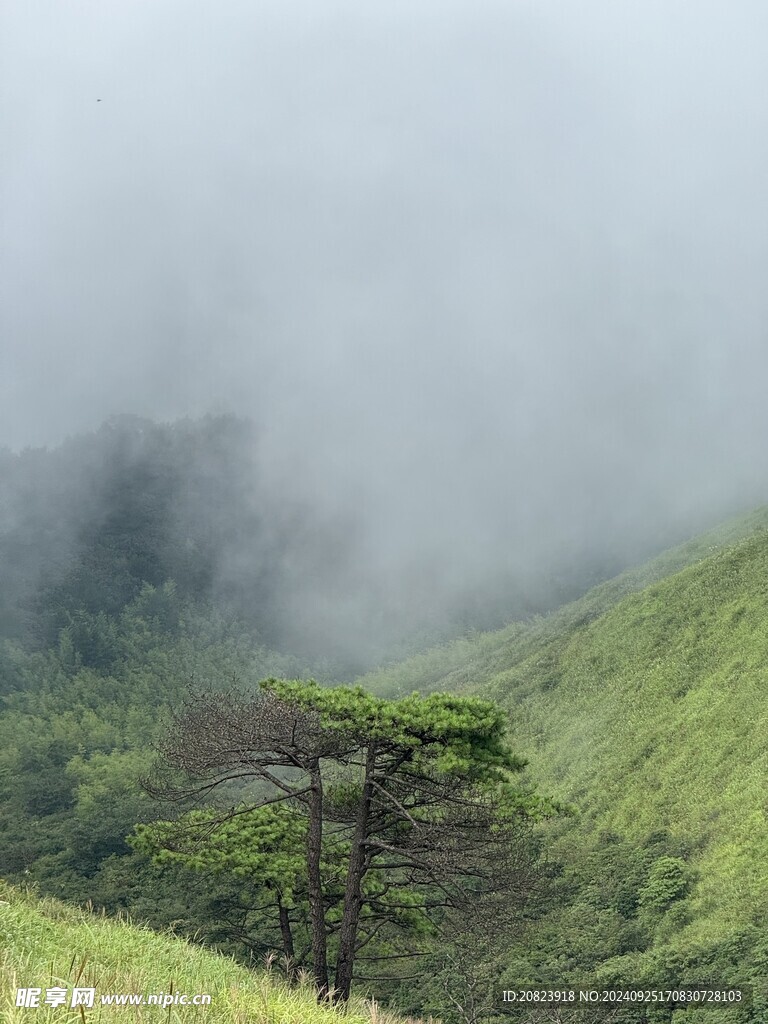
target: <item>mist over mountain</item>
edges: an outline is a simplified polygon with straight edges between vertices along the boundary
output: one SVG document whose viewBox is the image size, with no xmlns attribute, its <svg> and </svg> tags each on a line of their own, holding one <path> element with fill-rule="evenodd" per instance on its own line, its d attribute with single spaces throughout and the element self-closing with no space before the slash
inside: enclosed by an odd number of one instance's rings
<svg viewBox="0 0 768 1024">
<path fill-rule="evenodd" d="M 230 411 L 254 422 L 253 442 L 238 442 L 238 497 L 221 495 L 216 523 L 233 520 L 212 562 L 200 549 L 198 570 L 231 594 L 272 573 L 270 613 L 287 641 L 378 658 L 407 629 L 439 631 L 445 621 L 491 625 L 541 608 L 735 511 L 766 500 L 766 273 L 768 269 L 766 8 L 755 0 L 732 4 L 667 2 L 507 3 L 251 3 L 143 2 L 117 8 L 34 0 L 0 14 L 3 254 L 0 269 L 0 442 L 16 452 L 92 431 L 116 413 L 164 421 Z M 27 555 L 51 571 L 105 507 L 110 471 L 89 464 L 66 443 L 55 458 L 67 485 L 55 500 L 61 520 L 46 521 L 48 543 L 15 553 L 9 572 L 24 576 Z M 179 516 L 204 517 L 194 483 L 179 483 L 174 498 Z M 25 453 L 23 474 L 47 462 L 44 454 Z M 14 497 L 12 514 L 29 519 L 29 508 Z"/>
<path fill-rule="evenodd" d="M 0 598 L 0 638 L 16 639 L 35 649 L 58 648 L 62 631 L 69 631 L 81 661 L 104 669 L 110 660 L 101 643 L 92 649 L 91 633 L 107 631 L 149 586 L 158 590 L 171 583 L 180 599 L 242 623 L 257 643 L 331 665 L 345 675 L 460 632 L 555 607 L 570 593 L 582 591 L 603 566 L 583 556 L 558 575 L 542 573 L 537 580 L 501 573 L 485 579 L 482 591 L 456 578 L 440 593 L 438 572 L 432 578 L 372 576 L 365 566 L 363 524 L 351 514 L 327 520 L 311 503 L 301 503 L 288 486 L 280 493 L 264 477 L 258 432 L 249 421 L 222 416 L 164 424 L 126 415 L 110 419 L 96 432 L 73 437 L 60 447 L 4 454 L 0 496 L 0 550 L 4 584 Z"/>
</svg>

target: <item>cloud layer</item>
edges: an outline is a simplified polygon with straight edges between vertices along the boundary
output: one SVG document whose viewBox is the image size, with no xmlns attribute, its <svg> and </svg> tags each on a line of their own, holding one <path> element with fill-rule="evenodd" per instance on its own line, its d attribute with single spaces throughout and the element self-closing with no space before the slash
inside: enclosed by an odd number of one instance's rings
<svg viewBox="0 0 768 1024">
<path fill-rule="evenodd" d="M 525 575 L 575 559 L 628 557 L 729 510 L 766 499 L 766 351 L 768 347 L 768 70 L 764 58 L 768 13 L 761 3 L 609 2 L 345 3 L 142 0 L 126 5 L 31 0 L 2 14 L 3 235 L 0 445 L 53 444 L 120 411 L 165 418 L 231 409 L 256 419 L 273 486 L 314 502 L 322 519 L 352 516 L 361 575 L 394 597 L 404 586 L 436 596 L 483 583 L 497 572 Z"/>
</svg>

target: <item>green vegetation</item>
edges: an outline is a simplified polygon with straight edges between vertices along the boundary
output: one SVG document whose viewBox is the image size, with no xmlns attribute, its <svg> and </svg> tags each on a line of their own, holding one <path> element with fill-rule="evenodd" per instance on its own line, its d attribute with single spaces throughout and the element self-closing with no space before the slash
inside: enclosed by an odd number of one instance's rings
<svg viewBox="0 0 768 1024">
<path fill-rule="evenodd" d="M 156 814 L 156 808 L 137 785 L 151 755 L 150 749 L 168 707 L 180 699 L 191 678 L 238 678 L 254 683 L 265 673 L 295 674 L 297 661 L 259 649 L 242 629 L 211 614 L 205 615 L 179 599 L 172 584 L 158 590 L 146 585 L 137 599 L 109 622 L 108 636 L 115 653 L 108 670 L 83 666 L 68 631 L 63 629 L 59 649 L 31 654 L 7 642 L 2 649 L 0 672 L 5 690 L 0 730 L 0 859 L 5 877 L 35 881 L 57 895 L 83 902 L 91 897 L 115 910 L 126 907 L 125 896 L 112 891 L 103 870 L 108 860 L 131 853 L 124 839 L 136 822 Z M 174 618 L 173 630 L 166 628 L 165 617 Z"/>
<path fill-rule="evenodd" d="M 297 944 L 298 934 L 306 945 L 319 996 L 329 991 L 329 939 L 336 951 L 332 985 L 339 1001 L 348 1001 L 359 962 L 417 959 L 430 949 L 418 949 L 418 939 L 445 935 L 450 910 L 466 919 L 488 911 L 488 901 L 506 891 L 510 915 L 522 881 L 516 869 L 525 837 L 519 826 L 545 808 L 545 802 L 515 785 L 513 775 L 524 766 L 505 743 L 505 716 L 488 701 L 440 694 L 386 700 L 354 687 L 323 688 L 312 681 L 263 680 L 255 697 L 215 693 L 195 695 L 173 721 L 151 789 L 161 798 L 183 800 L 205 796 L 235 780 L 259 782 L 259 792 L 241 805 L 206 812 L 194 811 L 174 821 L 138 826 L 133 846 L 168 861 L 206 872 L 223 871 L 258 882 L 262 889 L 253 904 L 270 911 L 279 924 L 284 954 L 292 969 L 304 966 Z"/>
<path fill-rule="evenodd" d="M 504 977 L 555 984 L 568 978 L 680 983 L 752 983 L 760 1015 L 768 1005 L 768 942 L 763 934 L 768 907 L 768 684 L 768 533 L 762 512 L 669 554 L 638 573 L 624 575 L 549 618 L 465 641 L 363 680 L 383 693 L 419 686 L 473 692 L 493 700 L 509 714 L 515 748 L 529 759 L 531 778 L 575 809 L 573 817 L 548 826 L 546 840 L 555 876 L 526 947 L 519 946 Z M 734 542 L 718 550 L 722 536 Z"/>
<path fill-rule="evenodd" d="M 9 1024 L 50 1024 L 81 1019 L 79 1008 L 44 1006 L 47 988 L 65 988 L 70 1003 L 73 988 L 95 988 L 94 1008 L 83 1009 L 83 1019 L 90 1021 L 204 1021 L 208 1024 L 301 1024 L 395 1024 L 402 1019 L 383 1012 L 374 1003 L 353 999 L 343 1016 L 329 1005 L 318 1005 L 312 985 L 305 980 L 289 986 L 276 971 L 262 967 L 254 971 L 176 937 L 155 933 L 122 920 L 112 920 L 48 899 L 40 900 L 0 883 L 0 1020 Z M 102 1005 L 100 997 L 113 994 L 155 995 L 160 994 L 210 995 L 210 1006 Z M 15 1002 L 17 988 L 41 988 L 40 1007 L 16 1008 Z"/>
</svg>

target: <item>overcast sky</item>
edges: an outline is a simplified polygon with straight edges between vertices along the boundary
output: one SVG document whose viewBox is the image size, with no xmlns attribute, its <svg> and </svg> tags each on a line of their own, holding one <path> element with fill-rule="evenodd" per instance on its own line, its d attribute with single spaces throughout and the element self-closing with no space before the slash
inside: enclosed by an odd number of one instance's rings
<svg viewBox="0 0 768 1024">
<path fill-rule="evenodd" d="M 129 0 L 28 0 L 3 5 L 0 26 L 2 229 L 0 373 L 0 446 L 51 445 L 120 411 L 164 418 L 234 409 L 261 423 L 269 471 L 311 497 L 330 516 L 352 505 L 363 518 L 370 560 L 395 572 L 426 551 L 440 554 L 446 573 L 531 559 L 538 551 L 630 542 L 768 496 L 768 7 L 763 0 L 464 0 L 342 3 L 319 0 Z"/>
</svg>

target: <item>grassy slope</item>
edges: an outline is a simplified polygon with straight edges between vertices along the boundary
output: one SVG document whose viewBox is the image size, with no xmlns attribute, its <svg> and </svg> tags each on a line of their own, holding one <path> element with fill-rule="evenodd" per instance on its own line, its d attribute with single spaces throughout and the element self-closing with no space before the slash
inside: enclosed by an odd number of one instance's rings
<svg viewBox="0 0 768 1024">
<path fill-rule="evenodd" d="M 474 686 L 479 679 L 486 679 L 552 641 L 558 641 L 574 628 L 601 615 L 629 594 L 634 593 L 724 549 L 768 529 L 768 509 L 760 509 L 746 516 L 732 520 L 660 555 L 642 566 L 629 570 L 589 591 L 584 597 L 547 616 L 523 623 L 515 622 L 498 631 L 474 635 L 431 650 L 383 670 L 367 674 L 358 681 L 381 695 L 396 695 L 418 690 L 422 692 L 441 689 L 456 690 Z"/>
<path fill-rule="evenodd" d="M 460 642 L 362 680 L 380 692 L 406 692 L 413 689 L 461 689 L 489 695 L 510 710 L 514 746 L 530 759 L 530 773 L 542 788 L 575 805 L 579 815 L 570 838 L 611 830 L 637 842 L 663 827 L 685 839 L 697 880 L 691 899 L 687 937 L 696 942 L 724 935 L 735 925 L 764 922 L 768 906 L 768 831 L 766 789 L 768 754 L 768 515 L 761 511 L 708 534 L 602 586 L 548 618 Z"/>
<path fill-rule="evenodd" d="M 39 900 L 0 884 L 0 1021 L 35 1024 L 81 1020 L 79 1010 L 66 1007 L 15 1008 L 16 987 L 38 987 L 43 989 L 54 987 L 96 987 L 96 1004 L 84 1014 L 88 1021 L 205 1021 L 209 1024 L 358 1024 L 396 1024 L 396 1018 L 381 1013 L 374 1005 L 357 1002 L 345 1016 L 328 1007 L 318 1006 L 309 987 L 289 989 L 275 973 L 253 973 L 229 960 L 175 937 L 160 935 L 122 921 L 107 920 L 50 899 Z M 173 992 L 211 994 L 211 1006 L 127 1007 L 99 1005 L 99 995 L 115 993 L 166 993 Z"/>
<path fill-rule="evenodd" d="M 639 840 L 661 827 L 690 841 L 698 880 L 691 906 L 698 931 L 722 932 L 734 921 L 761 923 L 768 909 L 768 842 L 765 781 L 768 776 L 768 538 L 761 536 L 710 558 L 621 602 L 599 619 L 571 632 L 561 643 L 528 658 L 486 682 L 483 690 L 511 707 L 517 743 L 531 759 L 531 771 L 559 796 L 573 801 L 595 829 L 608 829 Z"/>
</svg>

